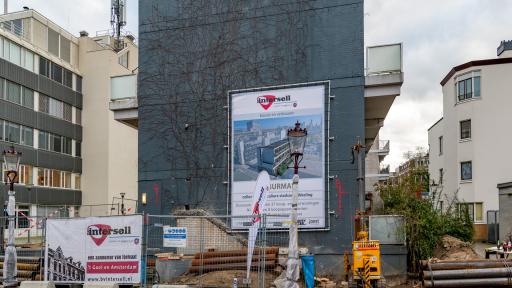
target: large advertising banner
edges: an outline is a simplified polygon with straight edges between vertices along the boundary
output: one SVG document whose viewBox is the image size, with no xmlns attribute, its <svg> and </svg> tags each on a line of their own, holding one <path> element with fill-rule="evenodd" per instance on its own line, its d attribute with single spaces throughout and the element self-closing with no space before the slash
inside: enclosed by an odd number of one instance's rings
<svg viewBox="0 0 512 288">
<path fill-rule="evenodd" d="M 70 283 L 75 282 L 100 282 L 141 283 L 141 249 L 143 220 L 141 215 L 131 215 L 129 216 L 95 217 L 60 219 L 48 219 L 46 223 L 46 245 L 45 268 L 45 279 L 49 281 Z"/>
<path fill-rule="evenodd" d="M 270 190 L 267 197 L 267 203 L 263 212 L 270 214 L 288 215 L 291 211 L 292 182 L 293 170 L 287 168 L 293 164 L 289 154 L 289 145 L 287 139 L 287 130 L 293 128 L 297 121 L 301 123 L 301 128 L 306 128 L 308 133 L 303 159 L 299 166 L 305 166 L 305 169 L 299 169 L 299 192 L 298 223 L 300 228 L 325 228 L 325 201 L 326 197 L 325 182 L 325 105 L 328 82 L 314 84 L 300 85 L 265 89 L 234 91 L 230 93 L 231 105 L 231 214 L 235 216 L 251 215 L 252 194 L 260 171 L 267 171 L 270 176 Z M 286 228 L 288 217 L 268 217 L 267 228 Z M 233 218 L 232 229 L 248 229 L 251 225 L 251 218 Z"/>
</svg>

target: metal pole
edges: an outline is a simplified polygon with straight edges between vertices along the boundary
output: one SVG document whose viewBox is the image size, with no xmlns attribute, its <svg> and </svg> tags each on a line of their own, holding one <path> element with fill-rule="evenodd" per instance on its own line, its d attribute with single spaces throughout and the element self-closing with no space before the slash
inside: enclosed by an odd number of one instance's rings
<svg viewBox="0 0 512 288">
<path fill-rule="evenodd" d="M 17 271 L 16 270 L 16 258 L 17 258 L 15 245 L 14 241 L 15 201 L 14 183 L 12 180 L 10 183 L 10 188 L 8 194 L 8 201 L 7 210 L 9 222 L 8 231 L 8 242 L 4 258 L 4 268 L 3 274 L 5 278 L 3 285 L 5 287 L 14 287 L 18 285 L 16 278 Z"/>
<path fill-rule="evenodd" d="M 357 153 L 358 171 L 357 182 L 358 180 L 358 187 L 360 206 L 360 212 L 364 214 L 365 208 L 365 184 L 364 180 L 363 163 L 364 147 L 361 143 L 360 138 L 361 137 L 357 136 L 357 148 L 359 149 L 356 149 Z"/>
<path fill-rule="evenodd" d="M 298 195 L 298 191 L 299 175 L 294 173 L 292 184 L 292 207 L 290 220 L 289 237 L 289 246 L 286 275 L 286 287 L 294 288 L 298 288 L 297 280 L 299 279 L 299 273 L 300 273 L 298 265 L 299 258 L 298 247 L 298 236 L 297 217 Z M 298 166 L 298 161 L 295 161 L 295 166 Z"/>
</svg>

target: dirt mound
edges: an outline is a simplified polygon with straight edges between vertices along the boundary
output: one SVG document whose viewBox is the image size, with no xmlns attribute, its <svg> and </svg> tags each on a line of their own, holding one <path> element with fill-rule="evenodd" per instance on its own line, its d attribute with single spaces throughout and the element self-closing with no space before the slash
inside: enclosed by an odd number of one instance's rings
<svg viewBox="0 0 512 288">
<path fill-rule="evenodd" d="M 483 258 L 475 252 L 472 247 L 471 243 L 462 241 L 460 239 L 447 235 L 442 237 L 441 243 L 439 243 L 434 252 L 434 257 L 440 260 L 460 260 L 479 259 Z"/>
<path fill-rule="evenodd" d="M 226 271 L 220 271 L 210 272 L 202 275 L 198 275 L 190 274 L 179 277 L 167 284 L 178 284 L 195 285 L 211 287 L 224 287 L 228 288 L 233 286 L 233 278 L 238 278 L 239 280 L 238 286 L 243 287 L 242 279 L 246 277 L 246 271 L 228 270 Z M 278 275 L 272 272 L 265 272 L 265 287 L 271 287 L 273 281 Z M 250 272 L 251 283 L 251 287 L 258 287 L 258 272 Z"/>
</svg>

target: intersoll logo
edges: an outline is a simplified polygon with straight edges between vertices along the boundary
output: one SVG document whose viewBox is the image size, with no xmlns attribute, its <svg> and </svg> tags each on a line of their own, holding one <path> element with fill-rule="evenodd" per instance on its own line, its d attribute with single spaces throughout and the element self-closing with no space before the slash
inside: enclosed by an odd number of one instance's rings
<svg viewBox="0 0 512 288">
<path fill-rule="evenodd" d="M 262 107 L 264 110 L 268 110 L 272 105 L 275 102 L 279 103 L 280 102 L 287 102 L 291 101 L 291 97 L 292 96 L 288 95 L 281 97 L 277 97 L 274 95 L 265 95 L 261 96 L 258 96 L 257 99 L 257 103 L 259 103 Z"/>
<path fill-rule="evenodd" d="M 130 226 L 126 226 L 122 228 L 113 228 L 109 225 L 103 224 L 94 224 L 87 227 L 87 235 L 91 237 L 91 238 L 97 246 L 100 246 L 106 239 L 109 235 L 126 235 L 131 234 L 131 228 Z"/>
</svg>

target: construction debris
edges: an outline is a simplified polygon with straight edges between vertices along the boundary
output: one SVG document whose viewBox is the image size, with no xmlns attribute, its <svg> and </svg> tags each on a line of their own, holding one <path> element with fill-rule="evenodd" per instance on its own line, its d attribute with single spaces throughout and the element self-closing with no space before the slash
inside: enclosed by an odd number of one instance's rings
<svg viewBox="0 0 512 288">
<path fill-rule="evenodd" d="M 434 252 L 434 257 L 440 260 L 463 260 L 478 259 L 482 259 L 482 257 L 476 253 L 472 247 L 471 243 L 462 241 L 454 237 L 448 235 L 444 235 L 442 239 L 441 243 L 437 246 Z"/>
</svg>

